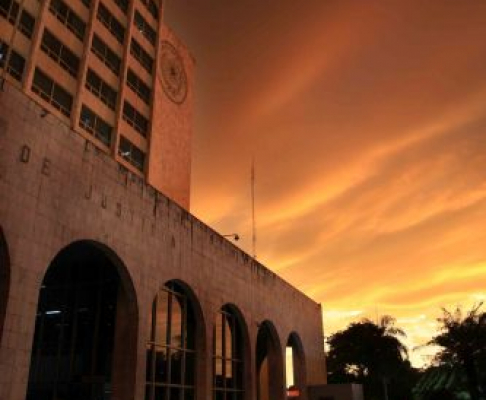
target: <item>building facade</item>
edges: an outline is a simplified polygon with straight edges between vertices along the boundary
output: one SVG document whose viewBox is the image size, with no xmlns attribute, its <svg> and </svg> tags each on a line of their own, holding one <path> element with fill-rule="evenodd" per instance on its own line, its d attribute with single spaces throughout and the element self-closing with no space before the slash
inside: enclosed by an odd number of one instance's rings
<svg viewBox="0 0 486 400">
<path fill-rule="evenodd" d="M 187 50 L 163 23 L 160 0 L 0 0 L 0 70 L 3 78 L 19 88 L 36 102 L 131 171 L 184 207 L 189 209 L 190 155 L 193 75 L 194 61 Z"/>
<path fill-rule="evenodd" d="M 151 0 L 45 0 L 0 0 L 1 67 L 0 123 L 0 399 L 17 400 L 284 400 L 291 384 L 298 399 L 309 400 L 308 387 L 326 383 L 321 307 L 188 213 L 189 195 L 193 60 L 185 48 L 162 22 L 160 4 Z"/>
</svg>

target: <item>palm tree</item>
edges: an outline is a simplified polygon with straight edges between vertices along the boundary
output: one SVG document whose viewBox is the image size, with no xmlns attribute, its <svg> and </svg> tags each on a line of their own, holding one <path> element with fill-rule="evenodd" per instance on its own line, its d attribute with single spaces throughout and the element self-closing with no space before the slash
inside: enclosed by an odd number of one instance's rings
<svg viewBox="0 0 486 400">
<path fill-rule="evenodd" d="M 484 399 L 484 392 L 482 395 L 479 383 L 478 363 L 482 361 L 486 355 L 486 313 L 480 313 L 479 311 L 483 303 L 475 306 L 465 315 L 459 306 L 452 313 L 443 307 L 443 316 L 437 319 L 441 324 L 440 333 L 434 337 L 428 344 L 440 346 L 443 349 L 437 354 L 436 359 L 440 364 L 445 364 L 462 367 L 467 379 L 471 400 L 479 400 Z"/>
<path fill-rule="evenodd" d="M 403 330 L 395 326 L 395 319 L 390 316 L 384 316 L 376 323 L 368 319 L 364 319 L 360 322 L 350 324 L 347 329 L 334 334 L 327 340 L 330 347 L 328 358 L 328 367 L 331 381 L 339 382 L 353 380 L 365 383 L 369 390 L 373 391 L 373 382 L 381 381 L 384 400 L 388 400 L 388 384 L 390 380 L 399 375 L 399 371 L 404 370 L 407 357 L 407 350 L 400 340 L 405 334 Z"/>
</svg>

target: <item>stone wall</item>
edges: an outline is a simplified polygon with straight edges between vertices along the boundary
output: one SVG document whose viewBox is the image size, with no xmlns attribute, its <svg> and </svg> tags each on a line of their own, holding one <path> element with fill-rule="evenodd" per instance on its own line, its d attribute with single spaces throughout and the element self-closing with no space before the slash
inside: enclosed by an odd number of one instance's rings
<svg viewBox="0 0 486 400">
<path fill-rule="evenodd" d="M 248 329 L 250 345 L 245 356 L 251 367 L 249 377 L 255 377 L 255 347 L 259 324 L 266 319 L 272 322 L 278 334 L 284 360 L 286 342 L 291 332 L 297 332 L 304 349 L 307 381 L 309 385 L 325 383 L 325 367 L 321 313 L 320 306 L 236 247 L 206 225 L 127 170 L 50 114 L 44 115 L 43 108 L 7 83 L 0 95 L 0 227 L 3 232 L 10 261 L 9 290 L 4 327 L 0 348 L 0 399 L 23 400 L 26 392 L 39 289 L 47 267 L 59 251 L 71 243 L 80 240 L 96 241 L 111 249 L 123 263 L 135 291 L 139 317 L 137 359 L 135 370 L 136 399 L 144 399 L 145 367 L 145 345 L 148 336 L 147 317 L 157 291 L 165 282 L 175 279 L 182 281 L 192 289 L 201 307 L 204 323 L 206 346 L 199 356 L 204 367 L 197 377 L 198 400 L 211 399 L 211 367 L 213 322 L 217 312 L 224 304 L 231 303 L 241 311 Z M 255 399 L 255 379 L 249 379 L 246 400 Z M 7 262 L 0 260 L 1 268 L 8 268 Z"/>
</svg>

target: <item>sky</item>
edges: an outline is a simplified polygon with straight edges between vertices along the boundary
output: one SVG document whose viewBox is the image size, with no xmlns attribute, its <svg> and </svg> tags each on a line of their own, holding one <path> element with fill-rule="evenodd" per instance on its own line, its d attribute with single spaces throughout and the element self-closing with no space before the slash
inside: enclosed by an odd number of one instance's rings
<svg viewBox="0 0 486 400">
<path fill-rule="evenodd" d="M 191 211 L 222 234 L 237 232 L 241 238 L 237 245 L 252 254 L 250 166 L 255 159 L 256 258 L 323 306 L 325 336 L 344 328 L 352 321 L 389 314 L 405 329 L 413 363 L 418 367 L 428 362 L 435 349 L 422 347 L 436 331 L 442 307 L 471 307 L 486 296 L 486 1 L 415 0 L 350 1 L 344 0 L 174 0 L 166 2 L 166 20 L 192 51 L 197 63 L 193 148 Z"/>
</svg>

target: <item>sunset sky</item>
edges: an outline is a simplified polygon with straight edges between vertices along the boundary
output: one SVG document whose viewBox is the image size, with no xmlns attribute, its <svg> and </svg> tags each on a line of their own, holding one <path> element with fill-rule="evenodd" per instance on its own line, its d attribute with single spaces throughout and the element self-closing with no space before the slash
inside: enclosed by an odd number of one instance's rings
<svg viewBox="0 0 486 400">
<path fill-rule="evenodd" d="M 407 343 L 413 348 L 431 339 L 442 306 L 451 307 L 459 304 L 467 308 L 486 297 L 486 2 L 478 0 L 460 1 L 227 0 L 174 0 L 167 2 L 166 20 L 187 44 L 197 61 L 197 75 L 193 151 L 191 212 L 223 234 L 236 232 L 243 238 L 236 244 L 251 253 L 250 165 L 254 156 L 256 172 L 257 259 L 314 299 L 322 304 L 326 336 L 361 318 L 391 314 L 408 333 Z M 411 352 L 414 365 L 422 365 L 433 349 L 424 349 Z"/>
</svg>

